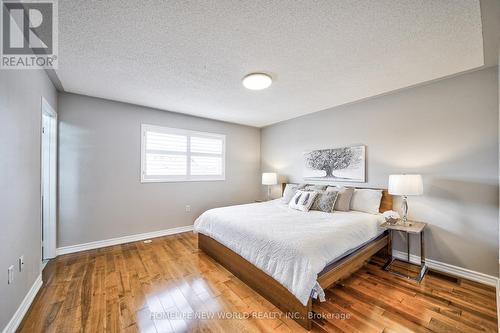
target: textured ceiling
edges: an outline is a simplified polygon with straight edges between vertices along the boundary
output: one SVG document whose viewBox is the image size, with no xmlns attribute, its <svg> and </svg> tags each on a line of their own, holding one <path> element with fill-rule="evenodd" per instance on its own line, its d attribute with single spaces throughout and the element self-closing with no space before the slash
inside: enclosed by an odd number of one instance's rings
<svg viewBox="0 0 500 333">
<path fill-rule="evenodd" d="M 129 0 L 87 1 L 65 0 L 59 2 L 60 36 L 59 68 L 57 72 L 65 91 L 99 97 L 210 118 L 256 126 L 262 126 L 475 68 L 484 65 L 480 5 L 476 0 L 430 0 L 270 1 L 228 1 L 224 0 L 202 1 L 145 1 Z M 241 86 L 241 78 L 254 70 L 270 73 L 276 81 L 268 90 L 250 91 Z"/>
</svg>

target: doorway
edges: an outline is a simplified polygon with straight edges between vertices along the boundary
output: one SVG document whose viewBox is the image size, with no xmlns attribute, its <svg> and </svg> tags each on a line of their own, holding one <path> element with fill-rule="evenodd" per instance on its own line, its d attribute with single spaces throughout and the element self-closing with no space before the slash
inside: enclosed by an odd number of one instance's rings
<svg viewBox="0 0 500 333">
<path fill-rule="evenodd" d="M 41 230 L 42 238 L 41 242 L 42 246 L 42 263 L 56 256 L 57 205 L 57 114 L 47 101 L 42 96 L 41 107 L 42 118 L 41 127 L 41 190 L 42 226 Z"/>
</svg>

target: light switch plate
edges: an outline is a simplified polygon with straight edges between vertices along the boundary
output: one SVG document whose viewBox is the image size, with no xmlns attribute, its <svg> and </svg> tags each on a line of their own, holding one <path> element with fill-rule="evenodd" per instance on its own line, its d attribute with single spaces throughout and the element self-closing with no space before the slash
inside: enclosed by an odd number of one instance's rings
<svg viewBox="0 0 500 333">
<path fill-rule="evenodd" d="M 14 265 L 11 265 L 8 269 L 8 284 L 12 284 L 14 281 Z"/>
<path fill-rule="evenodd" d="M 24 256 L 20 256 L 22 257 L 19 257 L 18 262 L 18 266 L 19 272 L 23 272 L 22 271 L 24 267 Z"/>
</svg>

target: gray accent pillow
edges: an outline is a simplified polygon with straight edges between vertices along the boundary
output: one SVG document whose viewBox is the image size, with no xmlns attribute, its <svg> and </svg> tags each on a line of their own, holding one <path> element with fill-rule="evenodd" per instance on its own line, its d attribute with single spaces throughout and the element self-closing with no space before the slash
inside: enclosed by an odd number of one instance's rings
<svg viewBox="0 0 500 333">
<path fill-rule="evenodd" d="M 328 187 L 325 185 L 307 185 L 303 188 L 306 190 L 313 191 L 322 191 L 326 189 Z"/>
<path fill-rule="evenodd" d="M 333 212 L 336 200 L 338 195 L 338 191 L 320 191 L 317 195 L 313 204 L 311 208 L 311 210 L 316 210 L 331 213 Z"/>
<path fill-rule="evenodd" d="M 341 211 L 350 211 L 350 205 L 352 197 L 354 192 L 354 188 L 349 188 L 343 187 L 345 188 L 333 187 L 328 187 L 326 191 L 328 192 L 333 191 L 338 191 L 338 193 L 334 208 L 334 210 Z"/>
</svg>

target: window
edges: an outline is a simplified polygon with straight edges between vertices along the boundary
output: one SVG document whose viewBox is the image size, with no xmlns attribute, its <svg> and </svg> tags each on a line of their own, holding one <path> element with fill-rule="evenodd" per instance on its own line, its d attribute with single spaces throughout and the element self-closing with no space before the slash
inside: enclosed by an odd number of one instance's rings
<svg viewBox="0 0 500 333">
<path fill-rule="evenodd" d="M 142 124 L 141 141 L 141 182 L 148 182 L 200 181 L 225 180 L 225 135 L 192 131 L 181 129 L 162 127 Z"/>
</svg>

